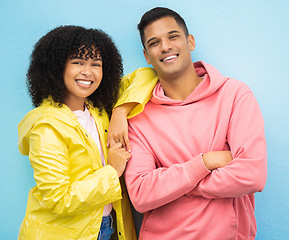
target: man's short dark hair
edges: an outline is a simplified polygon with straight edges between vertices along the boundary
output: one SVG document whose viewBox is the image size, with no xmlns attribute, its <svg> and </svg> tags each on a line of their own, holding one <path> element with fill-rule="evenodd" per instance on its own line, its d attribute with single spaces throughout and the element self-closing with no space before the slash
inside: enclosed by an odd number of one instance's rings
<svg viewBox="0 0 289 240">
<path fill-rule="evenodd" d="M 138 25 L 138 29 L 140 33 L 141 40 L 144 47 L 145 47 L 144 40 L 144 29 L 150 24 L 164 17 L 169 17 L 167 16 L 174 18 L 177 23 L 182 27 L 184 31 L 186 36 L 190 35 L 189 34 L 186 24 L 184 20 L 179 14 L 172 10 L 167 8 L 160 7 L 156 7 L 148 11 L 143 15 L 139 24 Z"/>
</svg>

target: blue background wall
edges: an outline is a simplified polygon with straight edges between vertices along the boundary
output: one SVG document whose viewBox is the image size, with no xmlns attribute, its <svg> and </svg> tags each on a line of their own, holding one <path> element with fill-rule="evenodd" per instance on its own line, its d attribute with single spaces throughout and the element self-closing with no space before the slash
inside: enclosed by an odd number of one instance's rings
<svg viewBox="0 0 289 240">
<path fill-rule="evenodd" d="M 289 78 L 289 67 L 288 63 L 289 47 L 289 2 L 278 0 L 237 0 L 233 1 L 159 0 L 134 1 L 130 0 L 101 1 L 93 0 L 52 0 L 46 1 L 32 0 L 20 1 L 0 1 L 0 44 L 1 48 L 0 69 L 0 94 L 1 98 L 0 127 L 1 133 L 0 146 L 1 150 L 0 185 L 0 238 L 9 240 L 16 239 L 19 227 L 25 213 L 26 203 L 29 189 L 35 184 L 31 167 L 28 158 L 20 155 L 17 146 L 17 125 L 27 112 L 32 109 L 31 101 L 27 94 L 25 83 L 25 76 L 32 47 L 39 38 L 53 28 L 60 25 L 71 24 L 103 29 L 112 36 L 121 52 L 124 60 L 125 74 L 130 72 L 139 67 L 147 66 L 142 53 L 142 49 L 136 26 L 142 14 L 147 10 L 156 6 L 165 6 L 173 9 L 180 13 L 186 21 L 189 29 L 196 39 L 196 49 L 192 54 L 193 60 L 203 60 L 217 67 L 223 74 L 236 78 L 248 84 L 254 92 L 262 110 L 265 119 L 268 148 L 268 179 L 264 192 L 256 194 L 256 213 L 258 228 L 257 239 L 267 240 L 288 239 L 289 233 L 288 219 L 289 211 L 288 203 L 289 197 L 288 177 L 289 117 Z"/>
</svg>

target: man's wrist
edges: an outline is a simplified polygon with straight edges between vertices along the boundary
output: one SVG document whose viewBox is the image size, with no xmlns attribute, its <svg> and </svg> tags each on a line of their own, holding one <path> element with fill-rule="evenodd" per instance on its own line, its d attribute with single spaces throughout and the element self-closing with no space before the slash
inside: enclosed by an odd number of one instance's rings
<svg viewBox="0 0 289 240">
<path fill-rule="evenodd" d="M 119 115 L 123 115 L 127 116 L 134 108 L 137 104 L 138 103 L 132 102 L 130 103 L 125 103 L 121 105 L 120 105 L 113 109 L 113 112 L 117 113 Z"/>
<path fill-rule="evenodd" d="M 209 171 L 212 171 L 214 169 L 210 164 L 210 160 L 209 162 L 207 156 L 208 158 L 208 153 L 203 154 L 202 152 L 201 155 L 201 156 L 203 160 L 203 162 L 206 167 Z"/>
</svg>

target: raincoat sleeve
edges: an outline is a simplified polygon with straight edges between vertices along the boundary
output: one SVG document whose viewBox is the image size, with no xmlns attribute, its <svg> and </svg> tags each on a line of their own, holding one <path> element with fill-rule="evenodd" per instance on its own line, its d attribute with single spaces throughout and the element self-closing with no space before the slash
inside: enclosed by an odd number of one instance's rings
<svg viewBox="0 0 289 240">
<path fill-rule="evenodd" d="M 262 191 L 265 185 L 267 174 L 267 157 L 266 144 L 264 130 L 264 123 L 260 108 L 252 92 L 248 91 L 239 98 L 235 104 L 228 127 L 227 135 L 227 139 L 233 158 L 233 159 L 227 166 L 214 170 L 208 175 L 200 181 L 196 188 L 187 194 L 189 197 L 200 196 L 207 198 L 221 198 L 240 197 L 244 195 Z"/>
<path fill-rule="evenodd" d="M 115 201 L 121 199 L 121 188 L 117 172 L 109 165 L 102 167 L 95 171 L 88 172 L 90 168 L 86 168 L 86 173 L 81 169 L 83 160 L 79 155 L 79 169 L 78 173 L 70 173 L 69 148 L 78 147 L 73 144 L 69 145 L 69 137 L 62 134 L 58 129 L 57 122 L 51 122 L 43 122 L 37 123 L 31 131 L 30 138 L 29 158 L 34 171 L 34 177 L 41 196 L 36 196 L 43 204 L 55 214 L 68 215 L 72 215 L 89 211 L 93 209 L 100 208 L 107 204 Z"/>
<path fill-rule="evenodd" d="M 146 67 L 148 68 L 140 68 L 129 74 L 123 77 L 121 83 L 121 88 L 119 94 L 119 98 L 115 106 L 116 107 L 121 105 L 125 103 L 135 102 L 139 104 L 129 113 L 128 118 L 130 118 L 142 112 L 145 105 L 150 99 L 152 95 L 152 92 L 155 86 L 158 81 L 158 77 L 154 69 Z"/>
</svg>

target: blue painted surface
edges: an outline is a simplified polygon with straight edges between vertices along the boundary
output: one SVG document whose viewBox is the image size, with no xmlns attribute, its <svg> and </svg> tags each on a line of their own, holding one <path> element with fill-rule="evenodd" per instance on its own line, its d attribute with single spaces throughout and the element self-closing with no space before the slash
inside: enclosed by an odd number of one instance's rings
<svg viewBox="0 0 289 240">
<path fill-rule="evenodd" d="M 108 1 L 87 0 L 83 1 L 70 0 L 30 1 L 0 1 L 0 43 L 1 49 L 0 68 L 1 84 L 0 93 L 1 99 L 0 130 L 1 134 L 0 145 L 1 152 L 0 185 L 1 200 L 0 205 L 0 233 L 1 239 L 16 239 L 19 227 L 25 214 L 26 203 L 29 189 L 35 184 L 31 167 L 28 158 L 20 155 L 17 148 L 17 124 L 32 107 L 25 85 L 25 77 L 32 48 L 39 38 L 53 28 L 60 25 L 72 24 L 102 29 L 111 35 L 120 50 L 124 60 L 125 74 L 130 72 L 139 67 L 147 66 L 142 54 L 142 48 L 136 27 L 142 14 L 147 10 L 157 6 L 165 6 L 173 9 L 180 13 L 186 21 L 189 29 L 196 39 L 196 50 L 192 53 L 193 61 L 203 60 L 217 67 L 223 74 L 240 80 L 248 84 L 253 91 L 260 105 L 265 119 L 268 148 L 268 179 L 264 192 L 256 194 L 256 212 L 258 231 L 256 239 L 263 240 L 287 239 L 289 235 L 288 218 L 289 212 L 288 203 L 289 199 L 288 174 L 289 164 L 287 152 L 289 145 L 289 104 L 289 63 L 288 59 L 289 51 L 289 1 L 240 0 L 232 1 L 160 0 L 134 1 L 130 0 Z"/>
</svg>

